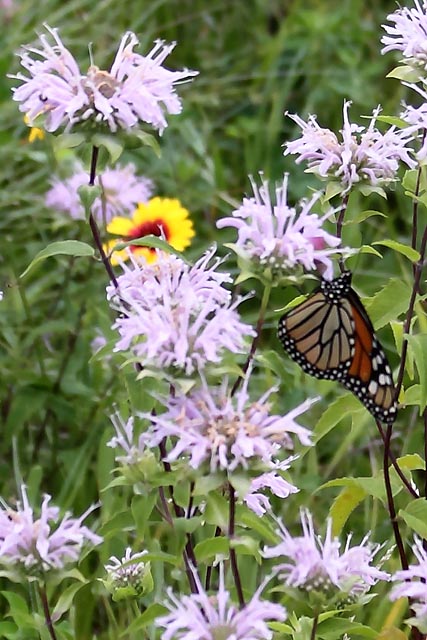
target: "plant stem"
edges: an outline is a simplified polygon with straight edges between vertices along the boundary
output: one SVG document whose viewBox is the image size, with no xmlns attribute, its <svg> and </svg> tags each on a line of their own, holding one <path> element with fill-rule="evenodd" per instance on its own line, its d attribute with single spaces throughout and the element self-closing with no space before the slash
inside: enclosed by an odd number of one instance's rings
<svg viewBox="0 0 427 640">
<path fill-rule="evenodd" d="M 391 424 L 387 426 L 384 449 L 384 459 L 383 463 L 384 465 L 383 472 L 390 520 L 392 527 L 397 548 L 399 553 L 402 569 L 408 569 L 408 564 L 406 554 L 404 548 L 403 543 L 398 524 L 392 491 L 391 485 L 389 467 L 390 443 L 393 425 Z"/>
<path fill-rule="evenodd" d="M 228 535 L 230 542 L 230 559 L 231 567 L 235 584 L 240 607 L 242 609 L 244 608 L 245 604 L 240 576 L 239 574 L 237 560 L 235 550 L 232 546 L 231 543 L 234 537 L 235 529 L 235 510 L 236 498 L 234 488 L 229 482 L 229 518 Z"/>
<path fill-rule="evenodd" d="M 404 324 L 404 334 L 409 334 L 412 319 L 415 305 L 416 298 L 419 288 L 425 258 L 427 242 L 427 224 L 422 237 L 419 253 L 420 253 L 420 257 L 415 266 L 414 281 L 410 299 L 409 305 Z M 407 338 L 404 337 L 402 345 L 402 350 L 401 359 L 395 391 L 395 399 L 398 400 L 403 380 L 407 354 L 408 342 Z"/>
<path fill-rule="evenodd" d="M 348 204 L 349 196 L 348 193 L 343 199 L 342 206 L 338 215 L 336 226 L 336 234 L 339 239 L 341 245 L 342 237 L 342 230 L 344 219 Z M 345 270 L 344 261 L 342 254 L 339 259 L 339 266 L 341 273 Z"/>
<path fill-rule="evenodd" d="M 47 628 L 52 639 L 53 640 L 57 640 L 57 637 L 54 628 L 52 620 L 50 614 L 49 606 L 45 586 L 42 587 L 39 583 L 38 585 L 38 589 L 44 613 Z"/>
<path fill-rule="evenodd" d="M 311 632 L 310 636 L 310 640 L 315 640 L 316 636 L 317 626 L 318 626 L 319 618 L 318 614 L 316 614 L 313 620 L 313 623 Z"/>
<path fill-rule="evenodd" d="M 207 592 L 210 588 L 210 583 L 212 574 L 213 566 L 212 564 L 209 564 L 206 571 L 205 584 L 205 589 Z M 221 529 L 218 525 L 215 530 L 214 536 L 215 538 L 220 536 L 221 534 Z"/>
<path fill-rule="evenodd" d="M 397 474 L 408 491 L 412 497 L 416 499 L 420 497 L 418 493 L 410 483 L 405 476 L 399 466 L 396 458 L 394 454 L 391 449 L 391 443 L 389 449 L 389 459 L 393 466 Z M 385 445 L 386 445 L 386 434 L 385 434 L 381 424 L 377 419 L 376 421 L 377 427 Z"/>
<path fill-rule="evenodd" d="M 264 323 L 265 315 L 271 292 L 271 284 L 269 281 L 265 286 L 261 302 L 258 319 L 255 330 L 255 335 L 252 341 L 251 347 L 246 361 L 242 368 L 243 376 L 239 376 L 236 380 L 231 390 L 231 396 L 232 398 L 239 388 L 242 381 L 254 357 L 260 338 L 262 328 Z"/>
<path fill-rule="evenodd" d="M 423 414 L 424 426 L 424 460 L 427 461 L 427 406 L 424 410 Z M 427 498 L 427 471 L 425 468 L 424 473 L 425 473 L 424 482 L 424 496 L 426 500 Z"/>
<path fill-rule="evenodd" d="M 183 558 L 187 576 L 192 593 L 198 593 L 197 585 L 192 571 L 197 569 L 197 561 L 194 552 L 191 535 L 187 533 L 186 538 L 187 540 L 183 552 Z M 166 472 L 171 472 L 171 467 L 169 462 L 165 459 L 167 455 L 165 439 L 159 445 L 159 449 L 162 462 Z M 173 486 L 169 484 L 169 491 L 170 497 L 176 517 L 183 517 L 185 514 L 184 510 L 176 503 L 173 493 Z M 163 495 L 163 508 L 167 507 L 167 503 Z M 173 521 L 168 519 L 168 522 L 173 525 Z M 159 492 L 161 488 L 163 493 L 163 489 L 164 488 L 160 487 Z M 162 494 L 160 494 L 161 500 L 162 498 Z"/>
<path fill-rule="evenodd" d="M 117 290 L 118 284 L 110 262 L 104 250 L 98 227 L 91 211 L 89 218 L 89 223 L 96 248 L 98 249 L 100 256 L 110 280 L 114 285 Z M 96 175 L 96 169 L 99 150 L 98 146 L 93 146 L 92 150 L 91 165 L 90 169 L 89 186 L 94 186 Z"/>
</svg>

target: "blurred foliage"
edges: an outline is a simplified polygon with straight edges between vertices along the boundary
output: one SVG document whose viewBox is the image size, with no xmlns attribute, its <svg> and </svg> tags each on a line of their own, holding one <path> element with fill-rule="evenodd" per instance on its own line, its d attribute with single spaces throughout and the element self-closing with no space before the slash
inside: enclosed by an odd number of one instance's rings
<svg viewBox="0 0 427 640">
<path fill-rule="evenodd" d="M 123 160 L 133 161 L 140 172 L 152 178 L 160 195 L 180 198 L 193 215 L 198 237 L 188 255 L 191 259 L 218 237 L 215 220 L 232 209 L 249 190 L 248 174 L 262 172 L 274 181 L 289 170 L 291 198 L 302 197 L 315 182 L 291 156 L 283 158 L 281 144 L 297 135 L 294 123 L 283 113 L 316 114 L 322 126 L 341 129 L 343 99 L 352 99 L 352 120 L 368 114 L 381 102 L 385 113 L 396 113 L 404 93 L 396 80 L 385 80 L 394 56 L 380 56 L 380 26 L 396 7 L 394 0 L 368 4 L 362 0 L 270 0 L 247 0 L 158 0 L 121 3 L 111 0 L 15 1 L 15 13 L 4 17 L 0 37 L 0 137 L 3 161 L 0 166 L 0 288 L 6 291 L 0 307 L 1 437 L 0 494 L 13 503 L 17 485 L 26 481 L 31 497 L 47 491 L 62 508 L 81 513 L 110 481 L 114 455 L 105 445 L 113 433 L 108 417 L 115 405 L 126 410 L 129 392 L 143 405 L 147 381 L 136 384 L 132 368 L 123 369 L 121 359 L 92 355 L 91 342 L 100 332 L 111 342 L 113 317 L 105 301 L 106 276 L 101 263 L 89 258 L 55 257 L 38 264 L 22 281 L 19 277 L 37 253 L 52 241 L 70 239 L 92 242 L 85 222 L 75 222 L 44 207 L 44 195 L 60 162 L 67 162 L 67 152 L 53 153 L 50 139 L 28 144 L 28 132 L 9 90 L 17 82 L 4 77 L 19 70 L 14 53 L 21 44 L 35 42 L 44 22 L 59 29 L 65 45 L 71 49 L 83 70 L 89 63 L 88 42 L 97 66 L 109 66 L 122 34 L 129 29 L 139 36 L 143 54 L 157 37 L 179 43 L 167 63 L 173 68 L 196 68 L 201 74 L 191 83 L 178 88 L 183 100 L 183 114 L 172 118 L 161 140 L 161 159 L 146 148 L 127 151 Z M 328 434 L 296 463 L 301 493 L 293 499 L 289 519 L 294 520 L 300 503 L 324 514 L 336 493 L 327 490 L 313 494 L 317 487 L 334 476 L 368 476 L 376 472 L 382 446 L 371 423 L 361 420 L 347 430 L 342 426 Z M 337 393 L 337 384 L 309 379 L 283 355 L 274 334 L 279 310 L 296 294 L 292 289 L 275 292 L 267 317 L 262 346 L 270 348 L 271 367 L 254 371 L 260 391 L 274 384 L 279 370 L 283 392 L 276 413 L 290 408 L 307 397 L 320 393 L 326 400 L 311 410 L 311 427 Z M 103 492 L 102 524 L 117 518 L 117 529 L 111 524 L 101 561 L 124 550 L 123 530 L 137 543 L 148 537 L 152 546 L 174 554 L 182 543 L 183 535 L 173 538 L 160 518 L 152 517 L 149 537 L 142 524 L 152 508 L 125 489 Z M 409 229 L 409 206 L 396 191 L 386 202 L 374 197 L 366 204 L 352 199 L 349 212 L 378 208 L 389 213 L 389 219 L 370 218 L 363 226 L 364 242 L 386 237 L 404 241 Z M 110 638 L 114 637 L 113 610 L 101 588 L 91 586 L 77 593 L 75 620 L 81 638 Z M 374 295 L 393 274 L 410 281 L 410 265 L 387 250 L 379 271 L 377 258 L 367 255 L 352 262 L 357 266 L 356 288 L 366 295 Z M 390 536 L 382 508 L 366 500 L 358 509 L 359 520 L 351 521 L 357 536 L 376 527 L 379 540 Z M 415 413 L 407 409 L 409 428 L 395 435 L 408 450 L 421 450 L 420 437 L 414 431 Z M 249 590 L 256 585 L 256 574 L 250 562 L 243 564 L 243 582 Z M 259 299 L 255 298 L 242 306 L 248 321 L 256 321 Z M 345 228 L 345 242 L 361 244 L 360 227 Z M 387 612 L 374 605 L 371 612 L 372 624 L 379 627 Z M 381 335 L 388 351 L 394 351 L 392 332 L 388 329 Z M 154 583 L 161 585 L 163 568 L 153 563 Z M 87 558 L 87 572 L 100 571 L 92 558 Z M 94 599 L 101 596 L 102 608 Z M 183 579 L 176 569 L 173 577 Z"/>
</svg>

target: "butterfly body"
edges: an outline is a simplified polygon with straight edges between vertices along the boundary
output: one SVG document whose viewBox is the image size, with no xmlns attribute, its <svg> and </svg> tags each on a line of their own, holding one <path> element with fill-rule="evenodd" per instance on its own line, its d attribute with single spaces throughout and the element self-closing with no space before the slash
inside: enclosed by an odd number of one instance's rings
<svg viewBox="0 0 427 640">
<path fill-rule="evenodd" d="M 320 286 L 303 302 L 281 317 L 278 330 L 278 336 L 284 348 L 293 360 L 299 364 L 304 371 L 318 378 L 338 381 L 355 394 L 376 419 L 389 423 L 393 423 L 397 412 L 392 374 L 385 353 L 376 337 L 372 324 L 360 299 L 351 286 L 351 273 L 347 271 L 331 281 L 322 280 Z"/>
</svg>

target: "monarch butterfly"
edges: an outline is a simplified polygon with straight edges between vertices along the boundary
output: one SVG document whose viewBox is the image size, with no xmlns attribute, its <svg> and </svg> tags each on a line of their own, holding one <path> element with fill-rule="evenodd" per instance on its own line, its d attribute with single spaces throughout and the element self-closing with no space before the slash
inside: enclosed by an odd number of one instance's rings
<svg viewBox="0 0 427 640">
<path fill-rule="evenodd" d="M 331 281 L 322 280 L 320 285 L 307 299 L 280 318 L 278 329 L 278 336 L 284 348 L 293 360 L 297 362 L 305 372 L 322 379 L 337 380 L 356 395 L 374 417 L 382 422 L 391 423 L 395 420 L 397 409 L 395 399 L 395 391 L 390 367 L 385 354 L 375 335 L 372 324 L 358 295 L 351 287 L 352 272 L 347 271 Z"/>
</svg>

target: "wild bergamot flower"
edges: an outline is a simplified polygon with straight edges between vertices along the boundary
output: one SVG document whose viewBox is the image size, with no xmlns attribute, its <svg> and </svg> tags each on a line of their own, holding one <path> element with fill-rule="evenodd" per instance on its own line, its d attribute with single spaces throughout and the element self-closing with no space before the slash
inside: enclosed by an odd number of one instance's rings
<svg viewBox="0 0 427 640">
<path fill-rule="evenodd" d="M 83 544 L 89 542 L 95 545 L 102 543 L 102 538 L 83 525 L 83 521 L 95 507 L 91 507 L 77 519 L 66 513 L 61 519 L 59 507 L 49 505 L 51 498 L 48 494 L 44 496 L 40 510 L 40 516 L 36 517 L 33 509 L 29 503 L 25 486 L 21 486 L 22 501 L 18 502 L 16 510 L 6 506 L 0 510 L 0 562 L 7 565 L 21 564 L 30 573 L 44 572 L 53 569 L 62 569 L 66 564 L 77 561 L 80 555 Z"/>
<path fill-rule="evenodd" d="M 379 580 L 389 580 L 389 575 L 372 564 L 374 557 L 382 546 L 370 544 L 367 535 L 359 545 L 350 546 L 351 535 L 348 536 L 344 549 L 341 550 L 341 542 L 332 533 L 332 521 L 328 519 L 324 541 L 315 532 L 312 515 L 306 510 L 301 510 L 302 536 L 293 537 L 281 521 L 278 521 L 279 527 L 278 533 L 281 539 L 277 546 L 264 549 L 264 557 L 275 558 L 275 566 L 285 585 L 309 592 L 319 592 L 344 602 L 353 602 L 363 595 Z"/>
<path fill-rule="evenodd" d="M 392 126 L 383 134 L 375 126 L 381 107 L 374 109 L 368 128 L 350 122 L 348 112 L 351 102 L 345 100 L 343 110 L 343 127 L 340 132 L 340 139 L 332 130 L 320 127 L 314 115 L 309 116 L 307 122 L 295 114 L 288 114 L 302 130 L 301 138 L 286 143 L 284 155 L 291 154 L 299 156 L 295 163 L 308 162 L 308 171 L 316 174 L 322 179 L 329 179 L 337 182 L 343 195 L 349 192 L 354 185 L 364 185 L 374 189 L 396 180 L 399 162 L 404 162 L 409 168 L 414 168 L 416 163 L 410 155 L 411 151 L 406 145 L 413 139 L 412 133 L 405 129 L 399 130 Z"/>
<path fill-rule="evenodd" d="M 285 275 L 299 265 L 308 270 L 319 268 L 326 279 L 333 278 L 333 263 L 330 256 L 343 251 L 338 248 L 341 240 L 323 229 L 323 224 L 332 212 L 320 217 L 311 210 L 322 195 L 319 191 L 308 200 L 302 200 L 294 206 L 287 204 L 288 177 L 285 173 L 282 183 L 276 187 L 274 195 L 270 194 L 268 181 L 264 179 L 259 187 L 252 179 L 253 196 L 244 198 L 240 207 L 232 213 L 232 217 L 221 218 L 217 223 L 217 228 L 236 227 L 238 235 L 235 249 L 238 253 L 261 268 L 269 268 L 275 273 Z"/>
<path fill-rule="evenodd" d="M 273 632 L 268 626 L 268 622 L 285 620 L 287 616 L 286 609 L 279 604 L 260 599 L 261 594 L 268 580 L 264 581 L 244 607 L 240 609 L 233 602 L 229 591 L 225 588 L 224 567 L 220 564 L 218 589 L 215 594 L 208 595 L 196 574 L 194 575 L 197 587 L 197 594 L 177 596 L 168 588 L 168 599 L 164 604 L 168 610 L 167 614 L 156 619 L 155 625 L 164 629 L 161 635 L 161 640 L 272 640 Z"/>
<path fill-rule="evenodd" d="M 116 244 L 121 241 L 128 242 L 148 235 L 152 235 L 164 238 L 171 246 L 179 251 L 183 251 L 191 244 L 191 240 L 195 234 L 188 210 L 184 208 L 178 199 L 155 197 L 145 203 L 141 201 L 131 217 L 115 216 L 107 226 L 107 232 L 122 237 L 108 243 L 108 249 L 113 249 Z M 146 247 L 131 245 L 130 250 L 135 257 L 142 256 L 148 264 L 156 261 L 156 254 L 154 250 Z M 112 265 L 116 265 L 129 258 L 129 251 L 125 249 L 118 251 L 113 251 L 111 258 Z"/>
<path fill-rule="evenodd" d="M 122 264 L 124 273 L 117 278 L 118 286 L 107 286 L 107 296 L 112 307 L 119 312 L 114 327 L 120 335 L 115 347 L 116 351 L 131 350 L 144 366 L 160 371 L 170 368 L 188 375 L 201 370 L 209 363 L 219 363 L 225 351 L 239 353 L 245 348 L 245 337 L 254 335 L 253 329 L 241 320 L 237 310 L 242 298 L 233 299 L 231 293 L 222 284 L 231 282 L 231 276 L 216 270 L 221 262 L 218 258 L 213 260 L 215 249 L 208 252 L 192 266 L 175 256 L 157 252 L 157 260 L 153 265 L 132 259 L 132 268 Z"/>
<path fill-rule="evenodd" d="M 63 127 L 68 132 L 75 124 L 90 121 L 105 125 L 113 132 L 119 129 L 128 130 L 142 122 L 149 124 L 161 133 L 167 125 L 165 113 L 176 114 L 181 112 L 181 101 L 175 91 L 175 84 L 192 79 L 198 72 L 186 70 L 172 71 L 161 66 L 176 44 L 167 45 L 158 39 L 152 49 L 145 57 L 132 51 L 139 44 L 135 33 L 127 32 L 122 38 L 115 59 L 109 71 L 103 70 L 92 64 L 86 74 L 82 73 L 74 57 L 61 41 L 57 29 L 46 26 L 49 35 L 40 35 L 41 48 L 25 46 L 19 53 L 21 64 L 28 74 L 19 73 L 11 76 L 23 83 L 13 90 L 13 99 L 20 103 L 19 109 L 28 116 L 30 125 L 40 116 L 47 131 L 54 132 Z"/>
</svg>

